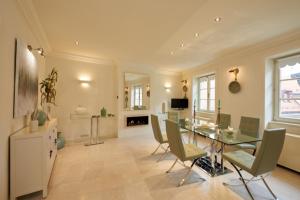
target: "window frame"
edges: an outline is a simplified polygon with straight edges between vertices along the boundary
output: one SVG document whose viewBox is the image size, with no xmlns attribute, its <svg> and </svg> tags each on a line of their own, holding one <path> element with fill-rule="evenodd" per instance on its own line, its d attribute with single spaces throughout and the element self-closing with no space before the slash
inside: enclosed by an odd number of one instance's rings
<svg viewBox="0 0 300 200">
<path fill-rule="evenodd" d="M 141 107 L 143 104 L 143 87 L 140 85 L 136 85 L 134 86 L 133 87 L 133 92 L 134 90 L 133 95 L 134 93 L 133 98 L 133 106 L 136 106 Z M 139 96 L 138 94 L 139 98 L 137 100 L 136 98 L 137 96 L 136 89 L 139 89 Z M 140 105 L 136 105 L 136 101 L 138 101 Z"/>
<path fill-rule="evenodd" d="M 281 101 L 280 94 L 280 84 L 282 80 L 280 80 L 280 61 L 283 60 L 292 59 L 300 56 L 300 54 L 294 54 L 296 55 L 291 55 L 280 58 L 275 59 L 274 62 L 274 69 L 275 67 L 274 74 L 274 95 L 273 100 L 274 98 L 274 103 L 273 110 L 274 108 L 273 119 L 274 121 L 283 122 L 289 123 L 300 124 L 300 119 L 291 118 L 285 117 L 281 117 L 280 114 L 280 99 Z M 298 79 L 290 79 L 293 80 L 300 80 L 300 78 Z M 285 81 L 284 79 L 283 81 Z"/>
<path fill-rule="evenodd" d="M 210 113 L 212 114 L 216 112 L 216 74 L 214 73 L 211 73 L 207 74 L 195 77 L 196 91 L 196 95 L 194 98 L 196 98 L 196 112 L 206 113 Z M 207 80 L 207 99 L 203 99 L 201 100 L 206 100 L 207 104 L 207 109 L 201 109 L 200 106 L 201 99 L 200 98 L 200 80 L 204 78 L 208 79 Z M 213 100 L 214 100 L 214 111 L 210 110 L 210 101 Z M 211 97 L 211 92 L 210 94 L 211 89 L 214 89 L 215 92 L 214 93 L 215 98 L 213 99 L 209 98 Z M 210 81 L 213 80 L 215 81 L 215 85 L 214 88 L 211 88 L 211 85 Z"/>
</svg>

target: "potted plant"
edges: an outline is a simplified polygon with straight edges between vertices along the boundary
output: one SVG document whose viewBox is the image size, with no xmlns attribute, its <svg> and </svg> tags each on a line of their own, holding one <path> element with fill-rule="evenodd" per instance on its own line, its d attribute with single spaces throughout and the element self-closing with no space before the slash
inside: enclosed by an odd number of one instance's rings
<svg viewBox="0 0 300 200">
<path fill-rule="evenodd" d="M 50 74 L 40 83 L 41 101 L 41 105 L 42 107 L 46 106 L 46 112 L 48 116 L 49 119 L 51 115 L 51 105 L 57 105 L 55 104 L 56 96 L 56 91 L 55 87 L 58 79 L 58 73 L 55 68 L 53 68 Z"/>
</svg>

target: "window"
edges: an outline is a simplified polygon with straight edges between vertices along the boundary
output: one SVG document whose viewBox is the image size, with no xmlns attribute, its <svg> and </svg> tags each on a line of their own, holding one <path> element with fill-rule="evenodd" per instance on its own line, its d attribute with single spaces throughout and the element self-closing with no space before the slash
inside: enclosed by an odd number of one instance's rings
<svg viewBox="0 0 300 200">
<path fill-rule="evenodd" d="M 132 90 L 132 105 L 135 106 L 140 106 L 138 107 L 142 106 L 142 86 L 134 86 Z"/>
<path fill-rule="evenodd" d="M 196 78 L 195 83 L 195 92 L 194 99 L 196 99 L 196 110 L 202 112 L 200 111 L 209 112 L 214 112 L 215 110 L 215 75 L 213 74 L 209 75 Z"/>
<path fill-rule="evenodd" d="M 275 117 L 274 115 L 275 120 L 292 122 L 296 122 L 300 123 L 300 55 L 295 56 L 291 56 L 286 58 L 276 60 L 275 91 Z"/>
</svg>

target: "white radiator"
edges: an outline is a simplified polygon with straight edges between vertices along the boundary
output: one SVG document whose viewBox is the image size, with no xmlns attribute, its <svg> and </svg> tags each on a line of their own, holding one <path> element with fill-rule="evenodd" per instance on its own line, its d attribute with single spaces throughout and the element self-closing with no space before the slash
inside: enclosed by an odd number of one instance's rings
<svg viewBox="0 0 300 200">
<path fill-rule="evenodd" d="M 298 172 L 300 172 L 300 135 L 293 134 L 289 133 L 286 133 L 285 141 L 284 145 L 278 164 L 294 170 Z"/>
</svg>

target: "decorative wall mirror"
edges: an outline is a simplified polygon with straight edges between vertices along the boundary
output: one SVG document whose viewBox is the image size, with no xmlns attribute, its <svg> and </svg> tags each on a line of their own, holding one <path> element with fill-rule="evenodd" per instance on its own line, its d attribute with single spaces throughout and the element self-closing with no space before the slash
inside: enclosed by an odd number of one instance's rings
<svg viewBox="0 0 300 200">
<path fill-rule="evenodd" d="M 150 107 L 150 98 L 151 94 L 150 87 L 150 79 L 149 75 L 144 74 L 132 73 L 125 73 L 124 78 L 124 110 L 148 110 Z"/>
</svg>

